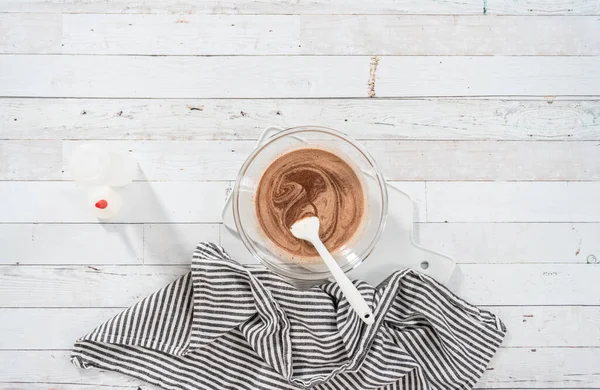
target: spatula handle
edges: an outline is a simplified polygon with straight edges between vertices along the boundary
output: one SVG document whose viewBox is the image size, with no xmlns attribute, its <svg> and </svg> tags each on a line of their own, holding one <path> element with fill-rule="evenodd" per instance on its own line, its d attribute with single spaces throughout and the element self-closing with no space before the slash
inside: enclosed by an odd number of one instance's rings
<svg viewBox="0 0 600 390">
<path fill-rule="evenodd" d="M 372 311 L 360 293 L 337 263 L 330 253 L 320 240 L 311 242 L 328 267 L 350 305 L 363 321 L 369 325 L 374 323 L 374 317 Z"/>
</svg>

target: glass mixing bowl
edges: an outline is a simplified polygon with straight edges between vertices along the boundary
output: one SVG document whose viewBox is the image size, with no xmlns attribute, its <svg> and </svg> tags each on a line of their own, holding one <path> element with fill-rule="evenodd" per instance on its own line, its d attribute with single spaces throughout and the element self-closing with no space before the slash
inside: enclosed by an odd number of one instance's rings
<svg viewBox="0 0 600 390">
<path fill-rule="evenodd" d="M 296 149 L 316 147 L 330 151 L 342 158 L 353 168 L 361 180 L 365 197 L 365 206 L 363 222 L 351 239 L 332 253 L 342 269 L 346 272 L 356 267 L 366 259 L 374 248 L 384 229 L 387 214 L 388 198 L 386 183 L 373 158 L 359 143 L 343 133 L 332 129 L 314 126 L 302 126 L 284 130 L 272 136 L 256 147 L 240 169 L 233 191 L 232 205 L 235 224 L 240 237 L 251 254 L 261 263 L 272 271 L 284 277 L 296 285 L 309 287 L 332 276 L 321 261 L 303 261 L 293 260 L 291 255 L 285 252 L 270 241 L 263 232 L 256 214 L 254 199 L 262 175 L 272 162 L 282 155 Z"/>
</svg>

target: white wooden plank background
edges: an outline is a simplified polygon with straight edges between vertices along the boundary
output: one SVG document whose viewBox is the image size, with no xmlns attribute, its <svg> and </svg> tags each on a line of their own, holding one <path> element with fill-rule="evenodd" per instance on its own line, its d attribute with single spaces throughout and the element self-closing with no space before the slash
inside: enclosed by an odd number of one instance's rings
<svg viewBox="0 0 600 390">
<path fill-rule="evenodd" d="M 598 55 L 600 50 L 600 22 L 596 16 L 571 16 L 547 18 L 506 16 L 490 18 L 486 16 L 376 15 L 142 15 L 56 14 L 0 14 L 0 24 L 5 37 L 0 43 L 0 52 L 9 53 L 115 54 L 162 55 L 270 55 L 294 54 L 315 55 L 570 55 Z"/>
<path fill-rule="evenodd" d="M 514 330 L 507 337 L 502 346 L 511 348 L 538 347 L 600 347 L 600 308 L 591 306 L 553 306 L 549 307 L 529 306 L 495 306 L 487 308 L 501 315 L 507 327 Z M 68 349 L 72 346 L 73 340 L 98 324 L 119 313 L 124 308 L 2 308 L 0 314 L 8 320 L 0 323 L 0 343 L 7 349 L 22 349 L 29 350 L 50 349 L 55 350 Z M 64 327 L 65 322 L 73 323 L 72 327 Z M 40 322 L 46 325 L 42 328 L 38 327 Z"/>
<path fill-rule="evenodd" d="M 362 97 L 436 96 L 551 95 L 594 95 L 600 88 L 600 57 L 490 56 L 473 57 L 457 56 L 389 56 L 378 58 L 379 64 L 373 82 L 373 88 L 369 88 L 371 63 L 375 60 L 367 56 L 220 56 L 213 57 L 165 56 L 27 55 L 6 55 L 0 56 L 0 81 L 4 95 L 27 97 L 109 97 L 264 98 L 287 97 L 295 98 Z"/>
<path fill-rule="evenodd" d="M 252 0 L 221 0 L 217 2 L 213 0 L 165 2 L 158 0 L 146 0 L 140 3 L 136 3 L 120 0 L 107 3 L 103 0 L 70 1 L 64 0 L 1 0 L 0 5 L 0 12 L 41 12 L 88 13 L 124 13 L 163 14 L 167 13 L 182 14 L 483 14 L 534 15 L 600 15 L 600 6 L 597 2 L 588 0 L 487 0 L 447 1 L 441 2 L 433 0 L 416 1 L 410 0 L 380 0 L 365 2 L 358 0 L 343 1 L 339 0 L 331 0 L 323 3 L 307 2 L 292 2 L 281 0 L 268 2 Z"/>
<path fill-rule="evenodd" d="M 137 266 L 18 266 L 2 266 L 0 277 L 0 307 L 120 307 L 130 305 L 144 297 L 143 292 L 156 290 L 190 270 L 188 266 L 157 266 L 153 265 Z M 588 264 L 462 264 L 457 275 L 461 280 L 453 285 L 453 289 L 466 299 L 477 305 L 543 305 L 549 302 L 558 305 L 600 305 L 600 286 L 594 282 L 600 275 L 600 267 Z M 64 287 L 56 289 L 59 285 Z"/>
<path fill-rule="evenodd" d="M 70 1 L 66 0 L 0 0 L 0 12 L 52 12 L 75 13 L 137 13 L 150 14 L 154 13 L 199 14 L 373 14 L 401 14 L 405 13 L 428 14 L 479 14 L 483 11 L 481 0 L 453 0 L 442 2 L 434 0 L 415 1 L 411 0 L 378 0 L 370 2 L 365 2 L 358 0 L 329 0 L 323 4 L 311 2 L 291 2 L 284 0 L 267 1 L 245 0 L 213 0 L 165 2 L 160 0 L 148 0 L 138 3 L 121 0 L 112 1 L 108 3 L 103 0 Z"/>
<path fill-rule="evenodd" d="M 492 222 L 600 222 L 600 203 L 597 194 L 600 189 L 600 182 L 585 182 L 573 182 L 458 182 L 431 182 L 427 184 L 427 220 L 433 222 Z"/>
<path fill-rule="evenodd" d="M 189 264 L 189 253 L 200 237 L 217 243 L 220 238 L 227 248 L 235 244 L 226 240 L 225 234 L 221 234 L 222 225 L 208 223 L 110 224 L 82 224 L 12 223 L 0 225 L 0 244 L 3 249 L 3 255 L 0 259 L 0 264 L 104 264 L 108 265 L 123 264 L 141 264 L 184 265 Z M 596 223 L 421 223 L 415 227 L 419 240 L 424 246 L 449 254 L 460 263 L 520 263 L 593 264 L 600 263 L 600 258 L 596 257 L 600 250 L 600 224 Z M 73 237 L 74 245 L 64 246 L 63 237 Z M 85 249 L 90 249 L 86 257 L 76 256 Z M 29 242 L 24 248 L 23 242 Z"/>
<path fill-rule="evenodd" d="M 600 14 L 600 5 L 598 2 L 585 0 L 581 1 L 559 0 L 521 0 L 517 1 L 495 0 L 488 0 L 486 3 L 486 13 L 492 14 L 519 15 L 596 15 Z"/>
<path fill-rule="evenodd" d="M 417 200 L 416 235 L 423 245 L 452 255 L 460 265 L 450 285 L 460 295 L 499 314 L 509 328 L 507 339 L 477 388 L 525 388 L 600 389 L 597 366 L 600 358 L 600 138 L 600 2 L 587 0 L 450 0 L 305 1 L 209 0 L 196 1 L 0 0 L 0 368 L 0 389 L 85 390 L 101 388 L 157 390 L 137 380 L 106 372 L 76 370 L 67 360 L 71 342 L 107 318 L 187 271 L 190 253 L 198 240 L 218 241 L 227 248 L 241 245 L 224 232 L 220 211 L 241 163 L 265 126 L 323 125 L 342 130 L 362 141 L 376 157 L 387 177 Z M 123 191 L 126 204 L 122 215 L 100 225 L 86 209 L 86 193 L 72 182 L 68 167 L 72 148 L 87 142 L 104 142 L 132 153 L 141 167 L 135 182 Z"/>
<path fill-rule="evenodd" d="M 315 123 L 343 130 L 357 139 L 470 140 L 600 140 L 600 101 L 596 98 L 578 99 L 550 96 L 528 100 L 511 97 L 496 99 L 279 99 L 214 100 L 210 99 L 62 99 L 0 98 L 0 123 L 2 127 L 1 139 L 107 139 L 158 140 L 221 140 L 256 139 L 266 126 L 272 123 L 290 127 L 302 123 Z"/>
<path fill-rule="evenodd" d="M 372 141 L 364 142 L 385 172 L 388 180 L 542 180 L 546 181 L 567 180 L 590 181 L 600 179 L 600 149 L 598 141 L 559 142 L 555 141 L 524 142 L 504 141 Z M 238 169 L 255 145 L 253 141 L 103 141 L 112 147 L 131 151 L 137 160 L 140 168 L 135 180 L 162 180 L 185 181 L 212 180 L 235 180 Z M 66 141 L 62 143 L 55 141 L 14 141 L 0 141 L 0 155 L 4 160 L 0 172 L 0 180 L 51 180 L 70 179 L 69 168 L 71 154 L 74 149 L 91 141 Z M 419 170 L 413 170 L 413 166 L 419 166 Z"/>
</svg>

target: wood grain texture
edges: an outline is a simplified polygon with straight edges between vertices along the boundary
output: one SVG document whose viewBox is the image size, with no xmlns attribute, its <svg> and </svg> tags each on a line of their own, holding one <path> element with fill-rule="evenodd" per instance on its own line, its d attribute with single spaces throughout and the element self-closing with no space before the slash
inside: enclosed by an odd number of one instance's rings
<svg viewBox="0 0 600 390">
<path fill-rule="evenodd" d="M 445 181 L 468 180 L 542 180 L 546 181 L 559 180 L 600 180 L 600 148 L 598 142 L 570 142 L 540 141 L 533 143 L 528 142 L 466 141 L 406 141 L 365 141 L 364 144 L 377 161 L 387 178 L 393 180 L 438 180 Z"/>
<path fill-rule="evenodd" d="M 484 375 L 478 383 L 477 387 L 506 389 L 529 388 L 545 389 L 554 388 L 575 388 L 579 387 L 598 388 L 600 384 L 597 373 L 597 363 L 600 358 L 600 348 L 566 348 L 562 349 L 548 348 L 520 348 L 514 349 L 510 348 L 501 350 L 493 359 Z"/>
<path fill-rule="evenodd" d="M 600 308 L 585 306 L 551 306 L 547 307 L 533 306 L 495 306 L 488 309 L 498 315 L 506 325 L 509 331 L 502 345 L 506 348 L 527 347 L 600 347 Z M 100 324 L 122 311 L 122 308 L 2 308 L 0 312 L 0 317 L 4 319 L 0 323 L 0 349 L 11 350 L 70 349 L 76 339 L 88 333 Z M 43 328 L 38 324 L 44 324 Z"/>
<path fill-rule="evenodd" d="M 190 264 L 193 252 L 197 244 L 202 241 L 207 241 L 216 243 L 220 243 L 219 230 L 219 225 L 215 224 L 146 224 L 144 227 L 144 264 Z"/>
<path fill-rule="evenodd" d="M 236 238 L 226 234 L 223 225 L 213 224 L 6 224 L 0 225 L 0 245 L 3 249 L 0 264 L 90 264 L 94 265 L 139 264 L 189 264 L 193 249 L 199 241 L 209 241 L 222 244 L 229 253 L 234 254 L 246 251 L 244 245 Z M 459 263 L 519 263 L 594 264 L 600 261 L 600 247 L 597 239 L 600 235 L 600 225 L 596 223 L 421 223 L 415 226 L 418 242 L 425 247 L 450 255 Z M 64 237 L 70 237 L 72 244 L 64 246 Z M 424 204 L 419 213 L 425 213 Z M 412 196 L 418 195 L 414 190 Z"/>
<path fill-rule="evenodd" d="M 564 142 L 550 141 L 546 142 L 448 141 L 379 141 L 371 140 L 363 143 L 376 160 L 388 180 L 421 181 L 500 180 L 591 181 L 600 179 L 600 148 L 597 141 L 577 142 Z M 103 141 L 118 150 L 128 150 L 132 152 L 140 167 L 137 180 L 186 181 L 211 180 L 235 180 L 242 164 L 255 147 L 255 141 Z M 90 141 L 64 142 L 63 179 L 71 179 L 69 172 L 70 157 L 75 148 Z M 23 156 L 24 161 L 35 164 L 37 155 Z M 19 178 L 19 172 L 14 170 L 6 175 Z"/>
<path fill-rule="evenodd" d="M 520 182 L 428 182 L 427 187 L 427 222 L 591 222 L 600 222 L 600 204 L 597 200 L 600 195 L 600 182 Z"/>
<path fill-rule="evenodd" d="M 123 0 L 118 0 L 107 2 L 103 0 L 79 0 L 75 1 L 59 0 L 0 0 L 0 12 L 51 12 L 74 13 L 94 13 L 191 14 L 420 14 L 481 14 L 483 9 L 480 0 L 452 0 L 441 2 L 434 0 L 378 0 L 366 2 L 358 0 L 329 0 L 325 2 L 292 2 L 284 0 L 269 1 L 243 0 L 203 0 L 197 1 L 185 0 L 174 2 L 166 2 L 158 0 L 145 0 L 141 2 L 134 2 Z"/>
<path fill-rule="evenodd" d="M 428 15 L 410 16 L 344 16 L 332 17 L 323 15 L 301 17 L 300 45 L 307 50 L 306 54 L 397 55 L 595 55 L 600 51 L 600 23 L 596 17 L 500 17 L 478 16 L 432 16 Z M 339 35 L 340 30 L 345 32 Z"/>
<path fill-rule="evenodd" d="M 409 193 L 414 189 L 419 189 L 416 201 L 424 222 L 600 222 L 600 207 L 596 201 L 600 195 L 600 182 L 427 182 L 427 194 L 425 199 L 424 182 L 393 182 L 393 184 L 408 185 Z M 123 196 L 126 203 L 123 212 L 114 222 L 144 223 L 218 223 L 221 219 L 220 213 L 231 183 L 227 182 L 135 182 L 124 190 Z M 86 192 L 71 182 L 6 182 L 0 182 L 0 196 L 9 207 L 0 208 L 0 221 L 13 223 L 44 222 L 66 222 L 70 223 L 97 222 L 86 207 Z"/>
<path fill-rule="evenodd" d="M 125 204 L 121 214 L 110 222 L 117 223 L 221 223 L 221 212 L 227 196 L 232 188 L 233 182 L 219 182 L 134 182 L 122 191 Z M 16 182 L 0 181 L 0 196 L 10 207 L 0 208 L 0 223 L 45 223 L 79 223 L 98 222 L 87 207 L 86 189 L 71 182 Z M 425 182 L 394 182 L 395 186 L 410 194 L 420 211 L 421 221 L 425 221 Z"/>
<path fill-rule="evenodd" d="M 1 266 L 0 271 L 0 307 L 123 307 L 131 304 L 164 286 L 189 270 L 189 266 L 98 266 L 91 268 L 87 266 Z M 600 286 L 594 283 L 600 276 L 600 266 L 585 264 L 461 264 L 450 287 L 469 302 L 479 305 L 544 305 L 550 303 L 554 305 L 600 305 Z"/>
<path fill-rule="evenodd" d="M 380 57 L 376 79 L 375 96 L 380 97 L 411 96 L 474 96 L 497 95 L 594 95 L 600 91 L 600 78 L 595 71 L 600 67 L 600 58 L 594 57 L 456 57 L 390 57 Z"/>
<path fill-rule="evenodd" d="M 120 214 L 112 222 L 145 223 L 176 222 L 190 223 L 201 222 L 221 222 L 221 210 L 225 201 L 229 184 L 224 182 L 134 182 L 122 190 L 124 204 Z M 76 222 L 80 223 L 98 222 L 91 210 L 86 189 L 71 182 L 16 182 L 0 181 L 0 197 L 7 207 L 0 208 L 0 222 L 22 223 L 33 222 L 46 223 Z"/>
<path fill-rule="evenodd" d="M 0 224 L 0 246 L 2 250 L 0 257 L 0 264 L 142 264 L 144 257 L 143 238 L 144 226 L 140 224 Z"/>
<path fill-rule="evenodd" d="M 0 323 L 0 349 L 16 349 L 22 350 L 31 349 L 71 349 L 76 339 L 84 336 L 100 324 L 123 311 L 123 308 L 112 308 L 108 309 L 94 308 L 69 309 L 65 308 L 55 309 L 42 309 L 38 308 L 32 309 L 0 309 L 0 317 L 4 319 Z"/>
<path fill-rule="evenodd" d="M 509 348 L 500 350 L 476 388 L 508 388 L 512 389 L 525 388 L 564 388 L 565 384 L 571 388 L 595 388 L 599 386 L 596 363 L 600 356 L 600 348 Z M 80 383 L 110 386 L 120 386 L 135 385 L 141 381 L 123 375 L 94 369 L 86 370 L 79 370 L 69 363 L 69 351 L 0 351 L 0 364 L 5 368 L 0 373 L 0 383 L 25 381 L 32 382 L 67 383 Z M 514 361 L 520 362 L 516 369 Z"/>
<path fill-rule="evenodd" d="M 118 307 L 129 306 L 178 278 L 190 270 L 190 267 L 154 266 L 101 266 L 74 266 L 54 267 L 32 266 L 2 266 L 0 278 L 7 282 L 0 289 L 0 307 Z M 23 299 L 14 300 L 14 295 L 23 295 Z M 13 292 L 9 292 L 9 287 Z"/>
<path fill-rule="evenodd" d="M 4 382 L 26 382 L 59 383 L 58 389 L 62 389 L 62 384 L 79 384 L 94 385 L 98 388 L 116 388 L 124 386 L 136 386 L 145 383 L 125 375 L 103 370 L 94 369 L 84 370 L 76 368 L 69 360 L 70 351 L 59 350 L 57 351 L 0 351 L 0 363 L 4 369 L 0 373 L 0 385 Z M 8 358 L 10 353 L 14 354 L 12 359 Z M 46 390 L 49 386 L 45 385 L 41 389 Z"/>
<path fill-rule="evenodd" d="M 0 68 L 9 70 L 0 74 L 0 89 L 6 97 L 115 97 L 191 98 L 360 97 L 369 97 L 368 81 L 370 57 L 357 56 L 343 57 L 338 56 L 202 57 L 176 57 L 57 55 L 5 55 L 0 57 Z M 595 71 L 600 67 L 600 57 L 515 57 L 413 56 L 397 57 L 379 57 L 379 66 L 375 76 L 375 97 L 528 95 L 597 95 L 600 88 L 600 78 Z"/>
<path fill-rule="evenodd" d="M 246 97 L 250 98 L 287 97 L 366 97 L 369 57 L 162 57 L 62 55 L 6 55 L 0 57 L 0 68 L 9 70 L 0 74 L 0 88 L 5 96 L 98 97 L 206 97 L 225 98 Z"/>
<path fill-rule="evenodd" d="M 59 179 L 62 175 L 61 171 L 62 161 L 61 140 L 11 140 L 9 141 L 0 141 L 0 180 L 48 180 Z"/>
<path fill-rule="evenodd" d="M 422 222 L 426 221 L 427 216 L 426 193 L 426 183 L 417 181 L 397 181 L 393 182 L 390 182 L 391 185 L 408 195 L 413 202 L 414 206 L 413 220 L 416 222 Z"/>
<path fill-rule="evenodd" d="M 542 307 L 520 306 L 497 306 L 486 308 L 500 317 L 507 327 L 508 332 L 503 342 L 502 346 L 507 348 L 524 347 L 600 347 L 600 308 L 587 306 L 548 306 Z"/>
<path fill-rule="evenodd" d="M 517 98 L 489 99 L 312 99 L 218 100 L 196 99 L 52 99 L 8 98 L 0 99 L 0 139 L 109 139 L 162 140 L 256 140 L 265 127 L 275 124 L 285 128 L 312 123 L 341 130 L 358 139 L 475 140 L 600 140 L 600 100 L 562 100 L 558 96 L 533 100 L 521 100 Z"/>
<path fill-rule="evenodd" d="M 0 264 L 78 264 L 103 265 L 170 264 L 190 264 L 191 254 L 199 241 L 219 242 L 219 224 L 113 224 L 109 223 L 87 224 L 72 223 L 64 224 L 12 224 L 0 224 L 0 246 L 3 250 L 0 256 Z M 69 245 L 65 245 L 65 237 L 69 237 Z"/>
<path fill-rule="evenodd" d="M 203 180 L 236 180 L 238 171 L 257 143 L 253 141 L 105 141 L 101 143 L 118 150 L 131 151 L 140 168 L 136 180 L 194 181 Z M 64 147 L 65 163 L 63 169 L 65 173 L 63 178 L 70 179 L 68 164 L 74 149 L 90 141 L 66 141 Z"/>
<path fill-rule="evenodd" d="M 61 51 L 62 33 L 62 16 L 59 14 L 37 14 L 33 13 L 21 14 L 6 14 L 0 13 L 0 54 L 5 53 L 57 53 Z"/>
<path fill-rule="evenodd" d="M 486 14 L 493 14 L 524 15 L 600 15 L 600 3 L 595 1 L 583 0 L 520 0 L 516 1 L 506 0 L 486 0 Z"/>
<path fill-rule="evenodd" d="M 400 15 L 342 15 L 236 15 L 223 16 L 203 15 L 98 15 L 64 14 L 62 21 L 62 46 L 48 46 L 46 52 L 69 54 L 209 55 L 485 55 L 600 55 L 600 23 L 595 16 L 568 17 L 516 17 Z M 30 14 L 23 14 L 26 21 Z M 200 33 L 203 39 L 197 39 Z M 10 53 L 9 47 L 4 52 Z"/>
<path fill-rule="evenodd" d="M 418 242 L 425 247 L 436 250 L 449 255 L 460 263 L 564 263 L 568 264 L 579 263 L 591 263 L 600 262 L 600 224 L 594 223 L 421 223 L 416 226 L 418 233 Z"/>
<path fill-rule="evenodd" d="M 598 305 L 600 301 L 600 296 L 590 296 L 590 294 L 596 295 L 594 291 L 595 278 L 600 272 L 600 267 L 596 264 L 485 264 L 460 264 L 449 286 L 460 296 L 468 301 L 478 305 Z"/>
</svg>

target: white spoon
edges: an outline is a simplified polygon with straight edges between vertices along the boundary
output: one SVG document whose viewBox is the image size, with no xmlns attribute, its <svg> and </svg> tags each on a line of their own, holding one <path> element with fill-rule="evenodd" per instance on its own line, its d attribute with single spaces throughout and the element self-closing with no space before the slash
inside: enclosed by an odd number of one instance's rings
<svg viewBox="0 0 600 390">
<path fill-rule="evenodd" d="M 366 324 L 371 325 L 374 321 L 374 317 L 372 312 L 365 300 L 340 267 L 319 238 L 319 229 L 320 223 L 318 217 L 308 217 L 299 220 L 294 223 L 290 229 L 293 235 L 297 238 L 308 241 L 314 246 L 338 284 L 344 295 L 353 309 Z"/>
</svg>

